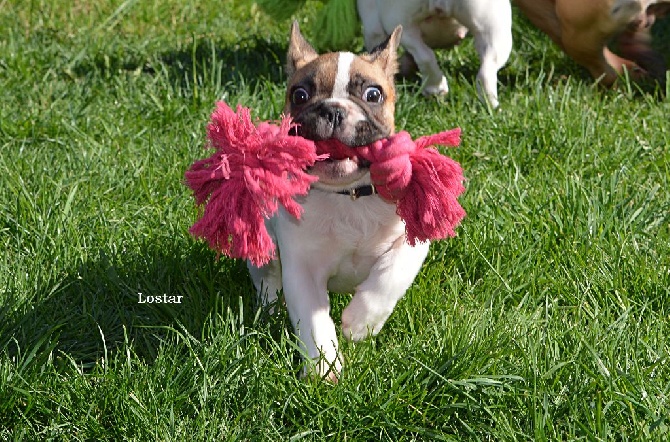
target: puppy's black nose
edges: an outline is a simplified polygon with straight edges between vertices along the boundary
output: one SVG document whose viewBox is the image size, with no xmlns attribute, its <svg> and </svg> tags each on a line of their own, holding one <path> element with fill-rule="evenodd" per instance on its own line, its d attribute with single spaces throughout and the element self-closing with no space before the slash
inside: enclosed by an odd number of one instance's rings
<svg viewBox="0 0 670 442">
<path fill-rule="evenodd" d="M 335 128 L 341 125 L 345 118 L 345 114 L 344 110 L 338 107 L 323 106 L 318 114 L 324 119 L 334 128 Z"/>
</svg>

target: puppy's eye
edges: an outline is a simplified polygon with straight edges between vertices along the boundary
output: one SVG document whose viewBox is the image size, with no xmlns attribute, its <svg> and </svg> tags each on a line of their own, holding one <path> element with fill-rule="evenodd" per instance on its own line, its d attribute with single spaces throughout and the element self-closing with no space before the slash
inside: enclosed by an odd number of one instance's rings
<svg viewBox="0 0 670 442">
<path fill-rule="evenodd" d="M 291 102 L 296 105 L 300 105 L 306 103 L 309 99 L 310 98 L 309 94 L 306 89 L 302 88 L 303 87 L 299 87 L 294 89 L 291 95 Z"/>
<path fill-rule="evenodd" d="M 376 86 L 369 86 L 364 92 L 362 97 L 366 102 L 379 103 L 383 100 L 383 96 L 380 88 Z"/>
</svg>

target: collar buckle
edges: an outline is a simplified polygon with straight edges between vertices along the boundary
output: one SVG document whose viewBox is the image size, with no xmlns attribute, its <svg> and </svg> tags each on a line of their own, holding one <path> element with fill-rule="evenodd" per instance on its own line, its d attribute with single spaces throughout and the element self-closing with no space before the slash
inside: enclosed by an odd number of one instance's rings
<svg viewBox="0 0 670 442">
<path fill-rule="evenodd" d="M 349 189 L 348 191 L 338 192 L 340 193 L 349 195 L 352 201 L 354 201 L 361 197 L 366 196 L 373 195 L 377 193 L 376 187 L 372 184 L 368 184 L 370 185 L 366 185 Z"/>
</svg>

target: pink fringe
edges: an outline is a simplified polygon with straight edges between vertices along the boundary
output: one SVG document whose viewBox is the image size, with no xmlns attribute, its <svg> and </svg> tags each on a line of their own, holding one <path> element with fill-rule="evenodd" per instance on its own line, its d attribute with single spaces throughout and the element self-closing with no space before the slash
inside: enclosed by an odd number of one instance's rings
<svg viewBox="0 0 670 442">
<path fill-rule="evenodd" d="M 318 159 L 312 142 L 303 138 L 287 135 L 292 125 L 290 118 L 284 118 L 279 126 L 263 122 L 257 127 L 252 123 L 249 110 L 238 106 L 236 114 L 224 102 L 218 102 L 207 129 L 210 146 L 217 149 L 211 157 L 195 162 L 185 174 L 186 183 L 193 191 L 196 203 L 205 206 L 203 216 L 190 228 L 190 233 L 206 240 L 211 248 L 230 257 L 248 259 L 255 265 L 261 265 L 270 261 L 275 255 L 275 245 L 265 226 L 265 219 L 270 218 L 278 209 L 280 204 L 292 215 L 299 219 L 302 211 L 301 206 L 292 198 L 297 195 L 305 195 L 316 178 L 306 173 L 305 169 L 313 164 Z"/>
</svg>

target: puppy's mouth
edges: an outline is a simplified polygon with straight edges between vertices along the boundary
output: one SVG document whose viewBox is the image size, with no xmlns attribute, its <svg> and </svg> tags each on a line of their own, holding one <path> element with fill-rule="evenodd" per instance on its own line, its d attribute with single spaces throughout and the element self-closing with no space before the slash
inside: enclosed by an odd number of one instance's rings
<svg viewBox="0 0 670 442">
<path fill-rule="evenodd" d="M 361 180 L 368 174 L 370 163 L 366 160 L 356 157 L 348 157 L 341 159 L 335 159 L 329 158 L 318 161 L 308 169 L 308 173 L 316 176 L 320 179 L 315 183 L 316 187 L 325 187 L 338 190 L 342 188 L 347 187 Z"/>
<path fill-rule="evenodd" d="M 292 131 L 292 135 L 300 135 L 317 143 L 317 151 L 320 155 L 327 154 L 328 158 L 316 162 L 312 167 L 308 168 L 307 172 L 319 178 L 314 187 L 330 190 L 340 190 L 350 187 L 365 178 L 369 171 L 370 162 L 356 155 L 355 149 L 369 144 L 368 139 L 359 139 L 355 142 L 348 138 L 340 137 L 334 132 L 327 138 L 307 130 L 304 124 L 298 124 Z"/>
<path fill-rule="evenodd" d="M 358 155 L 356 150 L 385 137 L 391 130 L 380 122 L 368 115 L 369 111 L 347 100 L 335 102 L 320 102 L 308 107 L 297 113 L 294 121 L 296 125 L 293 129 L 292 133 L 316 142 L 318 155 L 328 154 L 328 159 L 317 161 L 307 172 L 318 177 L 315 187 L 333 190 L 342 190 L 362 182 L 369 174 L 370 163 Z"/>
<path fill-rule="evenodd" d="M 372 123 L 368 121 L 361 121 L 349 127 L 338 126 L 334 127 L 321 123 L 321 121 L 314 122 L 308 121 L 307 122 L 295 119 L 296 126 L 291 129 L 290 134 L 300 136 L 316 142 L 323 141 L 329 142 L 335 140 L 346 146 L 354 148 L 365 146 L 379 139 L 383 138 L 383 131 Z"/>
</svg>

